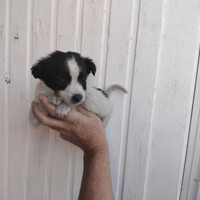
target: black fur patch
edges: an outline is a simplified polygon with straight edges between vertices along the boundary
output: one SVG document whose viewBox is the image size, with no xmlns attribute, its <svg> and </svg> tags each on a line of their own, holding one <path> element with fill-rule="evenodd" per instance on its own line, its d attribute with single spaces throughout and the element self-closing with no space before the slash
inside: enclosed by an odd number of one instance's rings
<svg viewBox="0 0 200 200">
<path fill-rule="evenodd" d="M 105 97 L 108 98 L 108 95 L 104 92 L 105 91 L 99 88 L 94 88 L 102 92 Z"/>
<path fill-rule="evenodd" d="M 37 79 L 38 78 L 44 81 L 45 84 L 50 88 L 56 92 L 63 90 L 71 83 L 71 77 L 68 65 L 67 60 L 74 58 L 79 68 L 81 69 L 78 77 L 78 81 L 82 86 L 85 91 L 86 89 L 86 81 L 88 74 L 92 72 L 93 75 L 95 75 L 96 69 L 96 67 L 94 63 L 91 59 L 83 57 L 78 53 L 74 52 L 67 52 L 67 53 L 59 51 L 55 51 L 47 56 L 42 58 L 31 68 L 33 76 Z"/>
</svg>

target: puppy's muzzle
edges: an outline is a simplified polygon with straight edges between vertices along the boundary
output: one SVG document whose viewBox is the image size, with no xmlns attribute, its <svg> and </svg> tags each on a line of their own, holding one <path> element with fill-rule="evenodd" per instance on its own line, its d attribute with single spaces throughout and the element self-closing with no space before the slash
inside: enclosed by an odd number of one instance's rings
<svg viewBox="0 0 200 200">
<path fill-rule="evenodd" d="M 83 96 L 80 94 L 74 94 L 71 99 L 71 101 L 73 104 L 77 104 L 82 100 Z"/>
</svg>

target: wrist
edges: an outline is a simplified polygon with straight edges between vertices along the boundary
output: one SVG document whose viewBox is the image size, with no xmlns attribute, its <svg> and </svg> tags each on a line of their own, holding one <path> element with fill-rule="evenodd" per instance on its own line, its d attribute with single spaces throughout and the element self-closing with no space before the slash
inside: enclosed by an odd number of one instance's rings
<svg viewBox="0 0 200 200">
<path fill-rule="evenodd" d="M 107 140 L 105 142 L 99 145 L 88 151 L 84 151 L 84 158 L 87 159 L 94 159 L 95 157 L 99 157 L 98 158 L 102 156 L 103 158 L 105 155 L 109 155 L 109 146 Z"/>
</svg>

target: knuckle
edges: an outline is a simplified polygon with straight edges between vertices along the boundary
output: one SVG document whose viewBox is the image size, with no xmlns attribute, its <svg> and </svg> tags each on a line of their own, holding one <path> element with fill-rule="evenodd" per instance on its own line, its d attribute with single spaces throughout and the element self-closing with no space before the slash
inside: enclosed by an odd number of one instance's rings
<svg viewBox="0 0 200 200">
<path fill-rule="evenodd" d="M 56 113 L 56 111 L 50 111 L 49 113 L 52 117 L 56 117 L 57 119 L 58 115 Z"/>
<path fill-rule="evenodd" d="M 46 126 L 48 126 L 48 120 L 46 118 L 42 118 L 44 119 L 41 119 L 41 123 Z"/>
</svg>

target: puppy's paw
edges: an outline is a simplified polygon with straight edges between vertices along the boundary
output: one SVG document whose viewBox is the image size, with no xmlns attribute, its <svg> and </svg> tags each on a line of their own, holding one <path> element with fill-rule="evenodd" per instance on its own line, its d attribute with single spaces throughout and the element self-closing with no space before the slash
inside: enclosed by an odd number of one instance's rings
<svg viewBox="0 0 200 200">
<path fill-rule="evenodd" d="M 60 117 L 64 117 L 65 116 L 70 112 L 71 108 L 65 104 L 63 103 L 62 103 L 56 107 L 56 114 Z"/>
<path fill-rule="evenodd" d="M 60 105 L 62 101 L 60 98 L 61 97 L 55 96 L 48 96 L 47 99 L 47 101 L 51 103 L 56 106 Z"/>
</svg>

